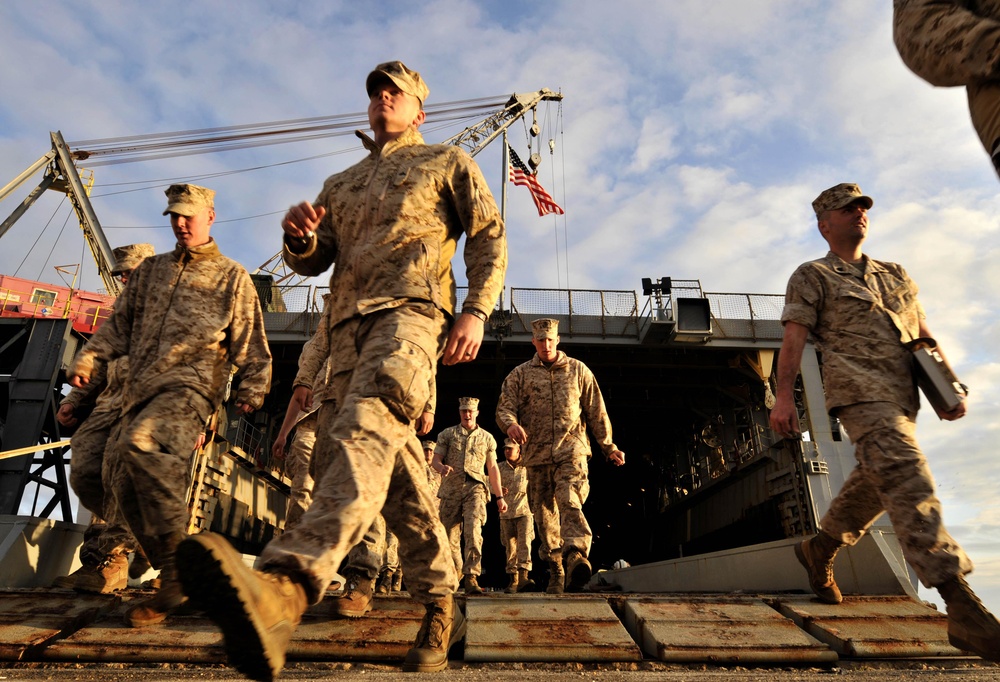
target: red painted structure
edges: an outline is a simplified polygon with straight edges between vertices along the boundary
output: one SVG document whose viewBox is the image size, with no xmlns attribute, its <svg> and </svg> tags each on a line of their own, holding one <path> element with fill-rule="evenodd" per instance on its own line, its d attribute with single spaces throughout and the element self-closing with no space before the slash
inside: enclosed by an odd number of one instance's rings
<svg viewBox="0 0 1000 682">
<path fill-rule="evenodd" d="M 115 298 L 106 294 L 83 291 L 41 282 L 3 275 L 0 275 L 0 317 L 57 318 L 71 318 L 74 330 L 84 334 L 92 334 L 97 328 L 110 314 Z"/>
</svg>

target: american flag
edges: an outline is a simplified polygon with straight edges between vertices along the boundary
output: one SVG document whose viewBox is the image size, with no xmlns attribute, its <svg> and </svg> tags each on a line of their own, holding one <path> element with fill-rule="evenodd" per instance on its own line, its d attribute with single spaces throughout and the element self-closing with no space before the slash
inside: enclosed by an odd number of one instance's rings
<svg viewBox="0 0 1000 682">
<path fill-rule="evenodd" d="M 535 174 L 531 173 L 513 149 L 508 144 L 508 149 L 510 161 L 509 166 L 509 179 L 513 184 L 527 187 L 538 210 L 539 216 L 544 216 L 550 213 L 563 215 L 564 211 L 554 200 L 550 194 L 541 186 Z"/>
</svg>

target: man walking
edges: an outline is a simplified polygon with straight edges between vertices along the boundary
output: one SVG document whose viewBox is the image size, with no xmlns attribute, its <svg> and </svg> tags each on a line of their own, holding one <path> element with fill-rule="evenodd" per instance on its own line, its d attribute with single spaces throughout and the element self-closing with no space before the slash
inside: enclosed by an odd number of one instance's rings
<svg viewBox="0 0 1000 682">
<path fill-rule="evenodd" d="M 794 437 L 801 432 L 793 392 L 806 340 L 811 333 L 823 357 L 823 376 L 827 410 L 838 419 L 854 444 L 857 463 L 821 521 L 821 532 L 796 547 L 796 555 L 807 571 L 812 588 L 822 602 L 836 604 L 843 600 L 833 574 L 834 557 L 842 546 L 856 544 L 881 513 L 888 512 L 905 558 L 925 586 L 938 588 L 947 606 L 949 640 L 954 646 L 992 660 L 1000 660 L 1000 625 L 978 600 L 962 576 L 972 570 L 972 562 L 945 529 L 932 475 L 914 435 L 919 404 L 911 351 L 903 345 L 918 338 L 932 337 L 914 283 L 899 264 L 874 260 L 861 251 L 868 232 L 868 211 L 874 203 L 856 184 L 844 183 L 823 191 L 812 203 L 820 233 L 830 246 L 826 257 L 800 265 L 789 280 L 782 318 L 784 333 L 778 364 L 777 400 L 770 417 L 771 426 L 782 437 Z M 964 401 L 951 412 L 938 412 L 940 419 L 955 420 L 967 413 Z"/>
<path fill-rule="evenodd" d="M 531 546 L 534 538 L 533 517 L 529 508 L 527 472 L 521 461 L 520 446 L 508 437 L 505 441 L 504 451 L 505 459 L 498 464 L 501 480 L 503 494 L 508 506 L 507 510 L 500 514 L 501 541 L 506 554 L 506 571 L 510 577 L 506 592 L 511 593 L 521 592 L 534 586 L 529 576 L 532 567 L 531 556 Z"/>
<path fill-rule="evenodd" d="M 585 427 L 588 423 L 606 458 L 616 466 L 624 465 L 625 457 L 612 440 L 611 424 L 595 377 L 586 365 L 558 350 L 558 320 L 543 318 L 532 321 L 533 343 L 536 353 L 532 359 L 514 368 L 504 381 L 496 413 L 497 425 L 516 443 L 522 446 L 524 464 L 528 469 L 529 505 L 539 532 L 541 558 L 549 563 L 550 577 L 546 592 L 554 594 L 562 593 L 564 589 L 579 590 L 591 579 L 592 571 L 588 558 L 593 536 L 582 509 L 589 493 L 588 466 L 591 450 Z"/>
</svg>

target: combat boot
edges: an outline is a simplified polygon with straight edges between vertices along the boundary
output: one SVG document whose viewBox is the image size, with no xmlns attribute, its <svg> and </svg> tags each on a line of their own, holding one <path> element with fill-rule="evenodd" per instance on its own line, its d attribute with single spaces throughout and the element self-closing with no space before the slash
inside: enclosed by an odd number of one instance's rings
<svg viewBox="0 0 1000 682">
<path fill-rule="evenodd" d="M 463 580 L 463 585 L 466 595 L 480 595 L 484 593 L 484 590 L 478 584 L 477 576 L 468 573 Z"/>
<path fill-rule="evenodd" d="M 151 568 L 151 564 L 145 554 L 141 549 L 137 549 L 133 555 L 132 560 L 128 569 L 128 578 L 134 580 L 138 580 Z"/>
<path fill-rule="evenodd" d="M 936 587 L 947 605 L 949 643 L 956 648 L 973 653 L 987 660 L 1000 662 L 1000 623 L 983 605 L 962 576 L 957 576 Z"/>
<path fill-rule="evenodd" d="M 505 593 L 512 594 L 518 592 L 520 587 L 520 575 L 517 571 L 508 573 L 509 577 L 509 583 L 505 589 Z"/>
<path fill-rule="evenodd" d="M 374 587 L 374 580 L 362 574 L 349 572 L 345 577 L 345 587 L 344 594 L 333 601 L 333 613 L 339 617 L 352 618 L 359 618 L 372 611 L 372 606 Z"/>
<path fill-rule="evenodd" d="M 95 565 L 85 564 L 69 575 L 56 578 L 52 583 L 53 587 L 97 594 L 106 594 L 126 588 L 128 583 L 128 558 L 123 554 L 107 555 L 101 562 Z"/>
<path fill-rule="evenodd" d="M 546 593 L 551 594 L 562 594 L 564 590 L 565 575 L 560 557 L 553 560 L 549 561 L 549 581 L 546 589 Z"/>
<path fill-rule="evenodd" d="M 402 568 L 397 568 L 392 575 L 391 591 L 397 593 L 402 590 L 403 575 Z"/>
<path fill-rule="evenodd" d="M 466 630 L 465 618 L 452 597 L 444 597 L 425 605 L 426 612 L 413 647 L 407 652 L 402 669 L 406 672 L 436 672 L 446 669 L 448 660 L 448 652 L 452 646 L 464 637 Z"/>
<path fill-rule="evenodd" d="M 844 544 L 821 531 L 815 536 L 796 545 L 794 549 L 797 559 L 807 571 L 811 588 L 817 596 L 819 601 L 830 604 L 840 604 L 844 599 L 835 581 L 833 568 L 835 555 Z"/>
<path fill-rule="evenodd" d="M 262 682 L 271 682 L 283 668 L 288 644 L 308 605 L 304 585 L 286 574 L 254 571 L 245 565 L 242 557 L 223 536 L 212 533 L 202 533 L 185 539 L 176 550 L 181 582 L 192 603 L 221 628 L 229 663 L 246 676 Z"/>
<path fill-rule="evenodd" d="M 378 595 L 387 595 L 391 592 L 392 584 L 392 578 L 391 574 L 388 570 L 384 570 L 380 575 L 376 583 L 375 593 Z"/>
<path fill-rule="evenodd" d="M 571 592 L 580 592 L 590 580 L 592 575 L 592 568 L 586 556 L 579 549 L 572 549 L 567 556 L 566 561 L 567 585 L 567 590 Z"/>
<path fill-rule="evenodd" d="M 530 577 L 528 569 L 524 568 L 518 568 L 518 585 L 517 592 L 535 591 L 536 586 L 534 582 Z"/>
<path fill-rule="evenodd" d="M 130 627 L 137 628 L 159 625 L 172 613 L 178 609 L 186 600 L 182 587 L 177 577 L 176 568 L 172 565 L 167 565 L 160 570 L 161 581 L 160 586 L 152 596 L 138 601 L 126 610 L 124 616 L 125 623 Z"/>
</svg>

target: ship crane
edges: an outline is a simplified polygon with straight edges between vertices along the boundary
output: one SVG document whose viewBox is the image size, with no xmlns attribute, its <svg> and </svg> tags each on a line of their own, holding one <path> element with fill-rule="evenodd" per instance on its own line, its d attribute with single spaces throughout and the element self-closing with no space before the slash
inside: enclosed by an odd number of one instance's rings
<svg viewBox="0 0 1000 682">
<path fill-rule="evenodd" d="M 442 143 L 463 147 L 473 158 L 481 151 L 505 132 L 511 125 L 520 120 L 530 112 L 534 115 L 538 105 L 545 101 L 562 101 L 563 95 L 546 88 L 535 92 L 514 94 L 510 97 L 502 109 L 489 115 L 481 121 L 465 129 Z M 296 273 L 286 266 L 280 250 L 252 272 L 256 274 L 264 274 L 272 276 L 275 285 L 284 291 L 288 288 L 302 284 L 307 278 Z M 537 134 L 537 123 L 533 122 L 532 135 Z M 505 149 L 504 168 L 507 164 Z M 533 156 L 531 163 L 538 165 Z"/>
</svg>

